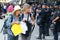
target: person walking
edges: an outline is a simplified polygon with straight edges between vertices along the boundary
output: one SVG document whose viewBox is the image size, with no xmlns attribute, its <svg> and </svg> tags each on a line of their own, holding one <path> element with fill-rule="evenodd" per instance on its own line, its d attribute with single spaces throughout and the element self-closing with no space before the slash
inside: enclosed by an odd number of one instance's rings
<svg viewBox="0 0 60 40">
<path fill-rule="evenodd" d="M 23 7 L 24 10 L 23 15 L 23 21 L 27 24 L 28 30 L 27 32 L 26 30 L 26 34 L 22 34 L 21 37 L 22 35 L 22 39 L 20 40 L 30 40 L 31 38 L 31 33 L 32 25 L 34 25 L 34 18 L 32 14 L 31 13 L 30 9 L 31 9 L 29 4 L 25 3 Z"/>
<path fill-rule="evenodd" d="M 18 37 L 20 36 L 14 36 L 11 30 L 11 25 L 18 22 L 19 24 L 21 20 L 21 15 L 20 17 L 21 11 L 21 7 L 18 5 L 17 4 L 14 8 L 13 14 L 8 17 L 6 23 L 8 36 L 8 40 L 18 40 Z"/>
</svg>

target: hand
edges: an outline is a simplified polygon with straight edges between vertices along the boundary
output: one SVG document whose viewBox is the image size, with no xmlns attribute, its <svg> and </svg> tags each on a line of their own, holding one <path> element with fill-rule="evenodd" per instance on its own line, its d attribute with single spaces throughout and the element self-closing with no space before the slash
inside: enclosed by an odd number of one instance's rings
<svg viewBox="0 0 60 40">
<path fill-rule="evenodd" d="M 20 24 L 20 22 L 12 22 L 12 26 L 14 24 Z"/>
<path fill-rule="evenodd" d="M 56 24 L 57 23 L 53 21 L 52 23 Z"/>
<path fill-rule="evenodd" d="M 32 25 L 36 24 L 34 23 L 36 22 L 32 22 Z"/>
<path fill-rule="evenodd" d="M 26 22 L 26 20 L 23 20 L 23 22 Z"/>
<path fill-rule="evenodd" d="M 11 23 L 12 25 L 16 23 L 17 22 L 13 22 Z"/>
<path fill-rule="evenodd" d="M 56 22 L 53 23 L 56 24 Z"/>
</svg>

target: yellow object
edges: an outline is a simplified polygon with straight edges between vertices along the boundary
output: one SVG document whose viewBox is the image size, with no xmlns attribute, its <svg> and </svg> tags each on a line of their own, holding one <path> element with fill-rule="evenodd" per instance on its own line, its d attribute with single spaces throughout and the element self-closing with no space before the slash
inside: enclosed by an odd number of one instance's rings
<svg viewBox="0 0 60 40">
<path fill-rule="evenodd" d="M 23 31 L 23 30 L 20 24 L 14 23 L 16 24 L 13 24 L 11 29 L 14 35 L 15 36 L 16 36 L 22 33 Z"/>
</svg>

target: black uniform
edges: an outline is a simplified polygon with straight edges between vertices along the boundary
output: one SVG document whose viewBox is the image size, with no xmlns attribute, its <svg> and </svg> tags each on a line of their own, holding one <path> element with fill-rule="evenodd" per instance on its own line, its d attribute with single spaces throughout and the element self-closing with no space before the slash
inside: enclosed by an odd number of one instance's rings
<svg viewBox="0 0 60 40">
<path fill-rule="evenodd" d="M 55 24 L 53 33 L 54 35 L 54 40 L 58 40 L 58 29 L 60 22 L 60 20 L 59 22 L 60 19 L 55 22 L 57 23 Z M 55 19 L 58 15 L 60 18 L 60 15 L 59 10 L 55 10 L 54 12 L 53 19 Z"/>
<path fill-rule="evenodd" d="M 48 10 L 47 8 L 46 17 L 46 22 L 45 27 L 46 25 L 45 30 L 46 36 L 49 36 L 49 31 L 50 23 L 50 19 L 52 10 L 49 8 Z"/>
<path fill-rule="evenodd" d="M 39 26 L 39 36 L 41 40 L 42 33 L 43 35 L 43 39 L 45 39 L 45 28 L 46 20 L 46 16 L 47 12 L 46 14 L 47 10 L 46 12 L 47 9 L 41 9 L 41 12 L 39 14 L 39 21 L 40 19 Z"/>
</svg>

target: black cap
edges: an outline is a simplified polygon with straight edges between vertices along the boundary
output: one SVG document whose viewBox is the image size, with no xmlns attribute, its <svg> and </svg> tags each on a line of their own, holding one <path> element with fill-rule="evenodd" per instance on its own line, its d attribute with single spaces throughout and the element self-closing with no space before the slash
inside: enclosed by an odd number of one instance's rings
<svg viewBox="0 0 60 40">
<path fill-rule="evenodd" d="M 59 4 L 58 3 L 54 3 L 54 6 L 59 6 Z"/>
</svg>

